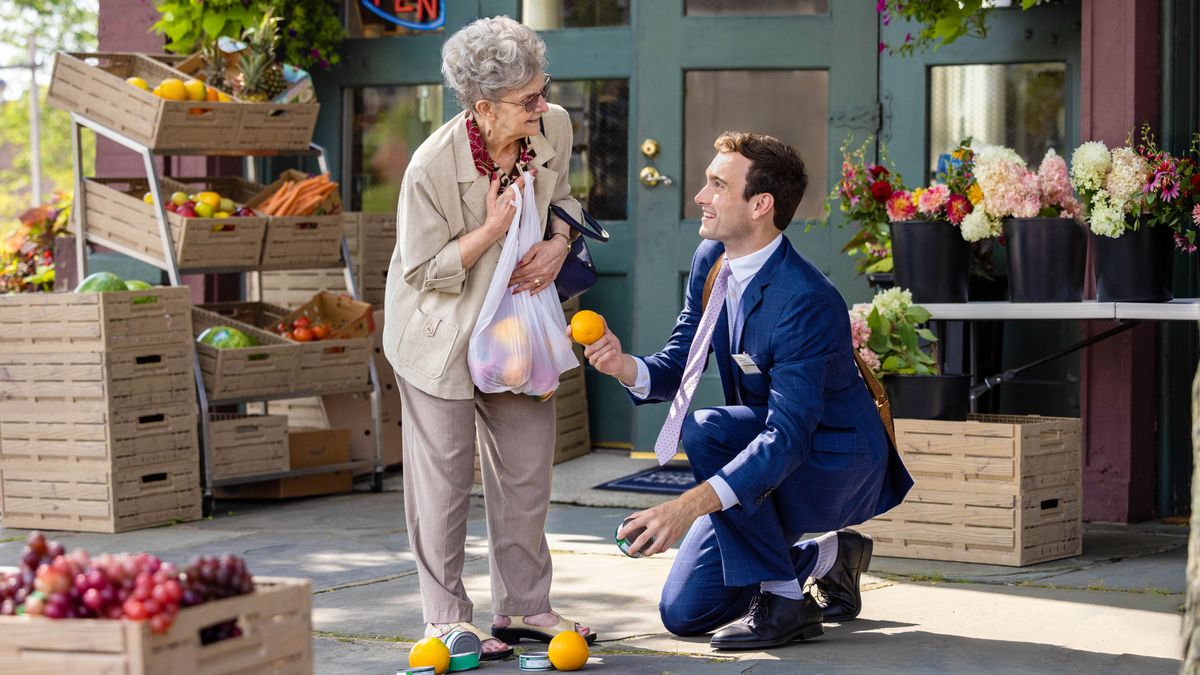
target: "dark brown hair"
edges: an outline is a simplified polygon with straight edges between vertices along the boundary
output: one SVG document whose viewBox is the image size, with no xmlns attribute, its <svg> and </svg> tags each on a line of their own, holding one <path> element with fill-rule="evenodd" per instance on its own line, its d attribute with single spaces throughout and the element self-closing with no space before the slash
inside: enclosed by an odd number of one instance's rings
<svg viewBox="0 0 1200 675">
<path fill-rule="evenodd" d="M 795 149 L 777 138 L 768 135 L 749 132 L 726 131 L 715 140 L 714 147 L 719 152 L 736 152 L 750 160 L 751 165 L 747 173 L 743 197 L 746 201 L 759 194 L 771 194 L 775 200 L 774 224 L 780 231 L 784 231 L 793 218 L 806 190 L 808 179 L 803 160 Z"/>
</svg>

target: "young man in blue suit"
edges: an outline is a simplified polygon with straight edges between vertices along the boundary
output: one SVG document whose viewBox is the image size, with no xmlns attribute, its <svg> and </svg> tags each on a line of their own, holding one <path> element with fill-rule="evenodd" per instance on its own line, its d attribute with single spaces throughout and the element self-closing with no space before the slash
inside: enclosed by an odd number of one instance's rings
<svg viewBox="0 0 1200 675">
<path fill-rule="evenodd" d="M 648 556 L 665 551 L 687 532 L 663 590 L 660 611 L 666 629 L 680 635 L 701 635 L 714 630 L 711 646 L 726 649 L 763 649 L 823 634 L 822 623 L 855 619 L 861 607 L 859 580 L 871 557 L 871 540 L 847 528 L 897 506 L 913 483 L 888 438 L 853 355 L 846 303 L 832 284 L 782 236 L 804 194 L 808 176 L 796 150 L 771 136 L 729 131 L 716 140 L 717 155 L 706 171 L 706 183 L 694 200 L 702 208 L 701 242 L 694 255 L 683 311 L 666 346 L 656 354 L 639 358 L 626 355 L 610 330 L 584 351 L 591 364 L 629 388 L 636 404 L 673 401 L 655 449 L 661 464 L 669 460 L 682 443 L 699 485 L 674 500 L 632 515 L 620 534 L 646 528 L 630 549 Z M 687 412 L 691 398 L 710 351 L 715 355 L 727 405 Z M 818 597 L 805 592 L 800 585 L 811 577 Z M 801 535 L 817 532 L 828 534 L 801 542 Z"/>
</svg>

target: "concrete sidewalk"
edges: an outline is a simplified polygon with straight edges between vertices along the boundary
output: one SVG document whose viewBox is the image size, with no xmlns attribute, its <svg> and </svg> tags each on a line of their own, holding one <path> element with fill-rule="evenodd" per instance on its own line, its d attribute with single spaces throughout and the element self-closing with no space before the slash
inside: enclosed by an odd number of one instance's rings
<svg viewBox="0 0 1200 675">
<path fill-rule="evenodd" d="M 671 555 L 634 561 L 622 555 L 611 542 L 612 530 L 631 509 L 555 504 L 546 527 L 555 561 L 554 608 L 589 625 L 601 636 L 586 670 L 616 673 L 786 673 L 854 670 L 872 672 L 1169 673 L 1178 671 L 1185 564 L 1186 528 L 1088 526 L 1083 557 L 1020 568 L 876 558 L 865 587 L 863 617 L 846 625 L 828 624 L 824 638 L 758 654 L 710 651 L 706 639 L 680 639 L 665 633 L 657 614 L 657 595 L 671 563 Z M 406 664 L 407 648 L 421 633 L 419 593 L 403 520 L 403 500 L 393 477 L 387 491 L 277 503 L 221 502 L 221 514 L 204 521 L 118 535 L 56 534 L 67 547 L 83 546 L 93 553 L 143 549 L 181 563 L 198 553 L 232 552 L 245 556 L 255 574 L 312 578 L 317 673 L 392 673 Z M 483 501 L 476 499 L 470 519 L 464 582 L 476 605 L 476 623 L 486 629 L 491 620 Z M 0 529 L 0 561 L 15 561 L 25 532 Z M 519 672 L 516 659 L 484 666 L 487 672 Z M 537 651 L 536 644 L 523 643 L 518 649 Z"/>
</svg>

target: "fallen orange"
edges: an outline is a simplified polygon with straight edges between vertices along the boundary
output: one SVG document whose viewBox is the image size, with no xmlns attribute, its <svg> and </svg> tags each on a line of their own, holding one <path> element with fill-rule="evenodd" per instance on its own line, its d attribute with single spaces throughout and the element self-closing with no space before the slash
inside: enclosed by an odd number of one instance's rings
<svg viewBox="0 0 1200 675">
<path fill-rule="evenodd" d="M 589 651 L 586 639 L 574 631 L 569 630 L 560 633 L 551 640 L 548 650 L 549 659 L 556 669 L 562 671 L 573 671 L 581 669 L 587 662 L 589 655 Z"/>
<path fill-rule="evenodd" d="M 417 642 L 412 648 L 409 655 L 409 667 L 413 668 L 425 666 L 433 666 L 437 675 L 441 675 L 449 668 L 450 654 L 446 645 L 439 639 L 435 637 L 427 637 Z"/>
</svg>

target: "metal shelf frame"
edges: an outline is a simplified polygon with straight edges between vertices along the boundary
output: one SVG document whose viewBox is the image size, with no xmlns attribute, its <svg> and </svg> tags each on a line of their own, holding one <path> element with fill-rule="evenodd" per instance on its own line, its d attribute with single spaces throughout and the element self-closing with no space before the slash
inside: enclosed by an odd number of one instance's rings
<svg viewBox="0 0 1200 675">
<path fill-rule="evenodd" d="M 200 456 L 204 515 L 214 512 L 214 487 L 359 469 L 371 466 L 371 490 L 376 492 L 382 491 L 382 390 L 374 359 L 368 361 L 369 387 L 353 388 L 345 392 L 295 393 L 276 394 L 232 399 L 209 400 L 204 386 L 197 353 L 192 361 L 199 408 Z M 75 192 L 72 217 L 77 238 L 76 263 L 80 280 L 87 275 L 87 242 L 93 242 L 163 270 L 172 286 L 182 286 L 181 277 L 186 274 L 231 273 L 253 273 L 258 275 L 261 296 L 261 271 L 279 267 L 181 269 L 178 263 L 161 184 L 154 162 L 155 156 L 240 156 L 246 159 L 245 172 L 248 179 L 257 183 L 254 158 L 276 156 L 315 157 L 322 172 L 329 172 L 324 148 L 313 143 L 306 150 L 233 152 L 216 150 L 155 151 L 106 126 L 77 113 L 71 113 Z M 374 460 L 359 460 L 341 464 L 218 480 L 212 477 L 213 452 L 209 410 L 215 406 L 326 395 L 330 393 L 368 393 L 370 397 L 371 425 L 375 455 Z M 147 181 L 156 206 L 154 210 L 165 259 L 157 259 L 119 244 L 88 233 L 83 168 L 81 131 L 84 127 L 136 153 L 142 158 Z M 343 269 L 347 289 L 352 297 L 359 298 L 348 242 L 343 234 L 341 246 L 343 265 L 293 269 Z"/>
</svg>

